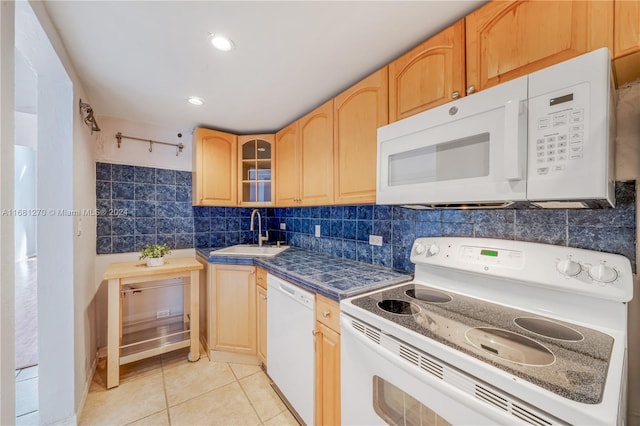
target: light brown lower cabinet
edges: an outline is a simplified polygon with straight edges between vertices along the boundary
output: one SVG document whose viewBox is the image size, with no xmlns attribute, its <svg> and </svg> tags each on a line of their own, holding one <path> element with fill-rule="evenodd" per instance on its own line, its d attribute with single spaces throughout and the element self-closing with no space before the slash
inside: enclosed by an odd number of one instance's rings
<svg viewBox="0 0 640 426">
<path fill-rule="evenodd" d="M 219 264 L 210 264 L 208 278 L 209 283 L 208 302 L 208 345 L 214 360 L 225 360 L 219 356 L 216 356 L 216 352 L 242 354 L 252 356 L 255 361 L 256 353 L 256 289 L 255 266 Z"/>
<path fill-rule="evenodd" d="M 257 313 L 256 317 L 257 323 L 256 329 L 257 333 L 257 356 L 259 361 L 265 366 L 267 365 L 267 296 L 266 277 L 267 273 L 264 269 L 258 268 L 256 270 L 256 305 Z"/>
<path fill-rule="evenodd" d="M 315 379 L 316 383 L 315 402 L 315 425 L 340 425 L 341 407 L 340 401 L 341 397 L 340 386 L 340 346 L 339 319 L 339 304 L 319 295 L 316 298 L 316 321 L 315 344 Z"/>
</svg>

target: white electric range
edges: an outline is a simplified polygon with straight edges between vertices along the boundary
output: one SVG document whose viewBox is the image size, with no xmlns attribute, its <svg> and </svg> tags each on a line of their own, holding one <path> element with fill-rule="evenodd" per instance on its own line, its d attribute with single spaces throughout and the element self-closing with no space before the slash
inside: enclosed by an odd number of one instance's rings
<svg viewBox="0 0 640 426">
<path fill-rule="evenodd" d="M 541 425 L 564 424 L 625 424 L 627 329 L 627 302 L 632 299 L 632 273 L 629 259 L 618 255 L 544 244 L 492 239 L 442 238 L 417 238 L 412 247 L 411 260 L 416 266 L 413 281 L 341 301 L 341 351 L 342 423 L 346 425 L 365 424 L 530 424 Z"/>
</svg>

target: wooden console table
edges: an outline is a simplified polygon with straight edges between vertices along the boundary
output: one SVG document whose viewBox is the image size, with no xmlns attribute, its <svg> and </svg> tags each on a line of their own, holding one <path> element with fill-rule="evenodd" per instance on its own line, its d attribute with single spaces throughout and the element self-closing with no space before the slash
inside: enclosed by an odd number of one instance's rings
<svg viewBox="0 0 640 426">
<path fill-rule="evenodd" d="M 119 385 L 119 366 L 125 364 L 185 347 L 190 347 L 188 360 L 194 362 L 200 358 L 199 343 L 199 270 L 203 269 L 203 265 L 194 258 L 167 258 L 163 266 L 147 267 L 145 261 L 111 263 L 104 274 L 103 279 L 108 281 L 108 325 L 107 358 L 107 388 L 111 388 Z M 151 335 L 137 331 L 134 337 L 123 335 L 122 316 L 122 304 L 125 294 L 146 290 L 167 288 L 178 285 L 183 285 L 184 308 L 181 316 L 158 320 L 161 326 L 149 328 Z M 181 284 L 172 284 L 148 285 L 151 281 L 182 279 Z M 189 278 L 189 285 L 185 283 Z"/>
</svg>

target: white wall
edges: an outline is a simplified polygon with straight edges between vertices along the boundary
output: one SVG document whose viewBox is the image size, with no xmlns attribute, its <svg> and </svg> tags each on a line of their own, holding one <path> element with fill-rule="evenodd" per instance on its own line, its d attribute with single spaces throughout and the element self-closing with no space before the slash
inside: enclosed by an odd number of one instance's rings
<svg viewBox="0 0 640 426">
<path fill-rule="evenodd" d="M 37 114 L 27 113 L 16 110 L 15 117 L 15 209 L 36 209 L 36 174 L 37 137 Z M 37 255 L 36 232 L 37 217 L 33 215 L 15 216 L 15 261 Z M 16 49 L 16 61 L 20 57 L 22 61 L 26 62 L 23 56 Z M 28 80 L 36 85 L 33 91 L 37 92 L 37 81 L 35 77 Z M 23 69 L 15 72 L 33 72 Z"/>
<path fill-rule="evenodd" d="M 13 424 L 15 420 L 15 356 L 14 293 L 14 249 L 13 244 L 14 226 L 12 216 L 0 216 L 0 424 Z M 14 201 L 13 173 L 14 163 L 13 153 L 14 149 L 14 83 L 14 3 L 2 1 L 0 5 L 0 209 L 12 209 Z"/>
<path fill-rule="evenodd" d="M 15 144 L 18 145 L 28 147 L 34 150 L 37 150 L 37 139 L 38 135 L 37 130 L 37 115 L 32 113 L 28 113 L 17 111 L 15 111 Z"/>
<path fill-rule="evenodd" d="M 15 209 L 25 212 L 36 210 L 36 151 L 30 147 L 17 145 L 15 147 L 15 181 Z M 14 243 L 15 249 L 15 261 L 37 256 L 36 232 L 37 216 L 31 214 L 15 215 L 15 239 Z"/>
<path fill-rule="evenodd" d="M 192 171 L 192 130 L 171 129 L 131 122 L 126 120 L 105 116 L 97 116 L 97 120 L 102 130 L 99 134 L 95 152 L 95 161 L 109 163 L 133 165 L 185 171 Z M 122 139 L 121 148 L 117 147 L 115 134 L 120 132 L 124 135 L 170 143 L 181 143 L 185 145 L 183 151 L 176 156 L 176 147 L 154 144 L 153 152 L 149 152 L 149 144 L 145 142 L 126 139 Z M 178 132 L 182 134 L 181 138 L 177 136 Z"/>
</svg>

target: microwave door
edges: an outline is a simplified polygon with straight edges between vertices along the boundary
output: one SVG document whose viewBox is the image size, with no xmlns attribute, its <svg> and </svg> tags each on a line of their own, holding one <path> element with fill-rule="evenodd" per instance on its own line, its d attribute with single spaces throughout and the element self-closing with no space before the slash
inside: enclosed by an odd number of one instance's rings
<svg viewBox="0 0 640 426">
<path fill-rule="evenodd" d="M 491 202 L 524 200 L 526 189 L 525 177 L 526 173 L 526 79 L 517 79 L 507 88 L 500 86 L 434 109 L 379 129 L 378 138 L 378 204 L 419 204 Z"/>
</svg>

